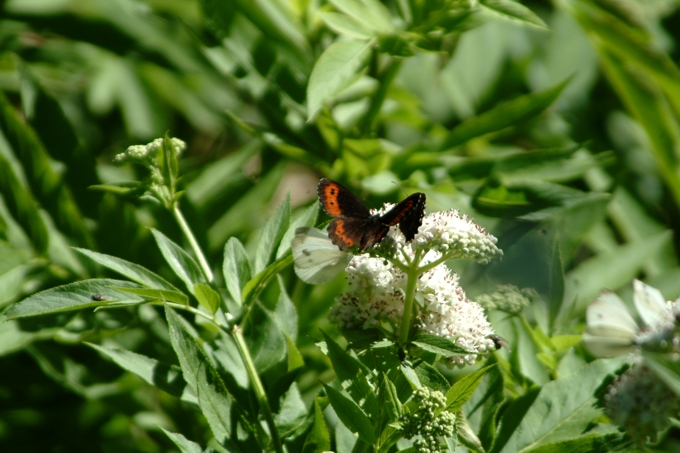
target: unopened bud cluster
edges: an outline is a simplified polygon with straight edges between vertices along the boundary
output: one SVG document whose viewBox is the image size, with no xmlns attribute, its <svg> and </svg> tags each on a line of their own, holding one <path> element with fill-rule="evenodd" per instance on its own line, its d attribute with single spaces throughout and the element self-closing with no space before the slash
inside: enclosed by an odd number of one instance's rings
<svg viewBox="0 0 680 453">
<path fill-rule="evenodd" d="M 155 164 L 154 163 L 159 150 L 163 145 L 163 138 L 158 138 L 145 145 L 133 145 L 128 147 L 125 152 L 119 154 L 114 157 L 113 162 L 116 165 L 122 165 L 126 163 L 138 163 L 146 166 Z M 173 137 L 171 140 L 172 148 L 178 157 L 186 148 L 186 144 L 183 140 Z"/>
<path fill-rule="evenodd" d="M 446 397 L 442 392 L 424 387 L 415 391 L 412 398 L 417 408 L 414 412 L 405 414 L 400 419 L 405 438 L 410 439 L 417 436 L 418 438 L 414 441 L 413 446 L 418 453 L 437 453 L 447 451 L 447 447 L 443 445 L 441 439 L 454 436 L 456 425 L 456 415 L 443 409 L 446 407 Z"/>
<path fill-rule="evenodd" d="M 654 442 L 658 432 L 664 429 L 669 425 L 671 417 L 676 418 L 680 413 L 680 399 L 675 393 L 644 365 L 637 365 L 623 373 L 617 381 L 610 386 L 605 397 L 605 414 L 626 431 L 636 442 L 643 443 L 649 438 Z"/>
<path fill-rule="evenodd" d="M 524 288 L 520 290 L 517 286 L 511 285 L 499 285 L 493 293 L 478 296 L 476 300 L 487 312 L 493 310 L 499 310 L 511 314 L 519 314 L 526 306 L 530 305 L 532 299 L 538 296 L 533 288 Z"/>
</svg>

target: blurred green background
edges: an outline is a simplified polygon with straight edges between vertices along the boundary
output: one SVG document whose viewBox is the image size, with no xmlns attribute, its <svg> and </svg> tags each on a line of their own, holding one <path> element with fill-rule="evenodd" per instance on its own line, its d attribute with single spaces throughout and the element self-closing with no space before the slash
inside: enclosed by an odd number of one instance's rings
<svg viewBox="0 0 680 453">
<path fill-rule="evenodd" d="M 215 269 L 221 265 L 223 244 L 234 235 L 253 251 L 263 223 L 289 190 L 296 214 L 316 198 L 316 185 L 321 175 L 342 181 L 374 207 L 415 190 L 427 192 L 427 210 L 460 209 L 497 236 L 505 258 L 488 266 L 455 264 L 471 299 L 503 282 L 536 289 L 541 298 L 531 310 L 531 319 L 550 335 L 581 332 L 585 306 L 604 287 L 620 289 L 638 275 L 673 299 L 680 293 L 677 228 L 680 221 L 680 70 L 680 2 L 672 0 L 531 1 L 513 12 L 506 2 L 392 1 L 385 2 L 399 26 L 365 53 L 365 60 L 337 82 L 332 71 L 318 74 L 314 93 L 309 78 L 324 52 L 344 29 L 346 49 L 364 42 L 362 32 L 339 28 L 341 7 L 321 0 L 0 0 L 0 309 L 44 288 L 103 274 L 101 270 L 68 248 L 76 245 L 136 262 L 173 280 L 147 228 L 154 227 L 181 243 L 181 234 L 168 212 L 129 193 L 116 194 L 87 188 L 93 185 L 119 183 L 143 177 L 135 168 L 111 166 L 112 157 L 130 145 L 149 142 L 167 132 L 189 144 L 181 161 L 185 194 L 181 207 Z M 168 361 L 175 361 L 159 311 L 144 306 L 141 310 L 70 313 L 0 324 L 0 452 L 173 451 L 157 424 L 200 442 L 211 435 L 200 413 L 109 363 L 80 342 L 109 343 Z M 283 276 L 300 314 L 299 346 L 308 368 L 298 381 L 306 403 L 333 374 L 314 345 L 320 327 L 332 330 L 325 316 L 344 281 L 313 288 L 300 283 L 290 270 Z M 549 379 L 545 370 L 525 371 L 535 383 Z M 405 20 L 403 3 L 424 16 Z M 496 319 L 499 332 L 512 339 L 512 329 Z M 455 11 L 436 22 L 432 11 Z"/>
</svg>

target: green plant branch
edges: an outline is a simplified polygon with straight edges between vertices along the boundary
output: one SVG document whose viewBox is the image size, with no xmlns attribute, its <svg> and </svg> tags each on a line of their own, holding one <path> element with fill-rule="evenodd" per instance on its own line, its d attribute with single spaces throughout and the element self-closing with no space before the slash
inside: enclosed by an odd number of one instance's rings
<svg viewBox="0 0 680 453">
<path fill-rule="evenodd" d="M 213 279 L 213 275 L 201 249 L 192 232 L 178 207 L 176 202 L 172 209 L 171 208 L 172 213 L 188 241 L 198 260 L 201 269 L 207 281 L 212 283 Z"/>
<path fill-rule="evenodd" d="M 284 453 L 282 445 L 270 406 L 265 391 L 247 347 L 240 327 L 235 325 L 231 333 L 245 366 L 246 370 L 251 382 L 257 400 L 263 413 L 270 432 L 271 437 L 274 448 L 277 453 Z"/>
<path fill-rule="evenodd" d="M 237 349 L 246 369 L 251 384 L 268 426 L 274 448 L 277 453 L 284 453 L 282 445 L 270 406 L 261 380 L 258 374 L 242 333 L 241 327 L 236 325 L 230 330 L 225 330 L 234 339 Z M 209 282 L 213 282 L 213 275 L 201 250 L 191 230 L 186 222 L 176 203 L 172 210 L 174 216 L 188 240 L 198 260 L 205 277 Z M 214 316 L 209 316 L 201 311 L 189 306 L 183 306 L 179 304 L 172 304 L 171 306 L 186 310 L 208 319 L 220 328 L 224 328 L 216 320 Z"/>
<path fill-rule="evenodd" d="M 417 280 L 420 274 L 420 269 L 410 269 L 407 273 L 407 285 L 405 297 L 404 308 L 402 318 L 401 329 L 399 335 L 399 344 L 403 345 L 407 342 L 409 333 L 411 329 L 411 320 L 413 313 L 413 308 L 417 283 Z"/>
</svg>

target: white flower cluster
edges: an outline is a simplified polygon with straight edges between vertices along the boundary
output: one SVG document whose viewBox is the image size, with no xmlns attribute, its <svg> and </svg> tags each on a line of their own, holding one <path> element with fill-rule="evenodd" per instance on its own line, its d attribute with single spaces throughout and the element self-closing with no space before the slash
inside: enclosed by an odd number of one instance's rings
<svg viewBox="0 0 680 453">
<path fill-rule="evenodd" d="M 457 345 L 471 353 L 464 356 L 450 358 L 450 363 L 459 366 L 472 363 L 496 349 L 491 337 L 494 332 L 480 305 L 468 299 L 458 283 L 458 274 L 452 274 L 445 264 L 441 264 L 420 275 L 416 284 L 416 299 L 420 309 L 417 323 L 423 332 L 451 339 Z M 347 268 L 349 285 L 349 290 L 337 299 L 338 305 L 332 308 L 329 317 L 332 322 L 337 322 L 342 329 L 378 327 L 385 320 L 399 326 L 403 310 L 407 278 L 406 274 L 394 266 L 384 258 L 371 257 L 365 254 L 354 257 Z M 423 262 L 432 262 L 441 256 L 438 252 L 431 251 Z"/>
<path fill-rule="evenodd" d="M 487 233 L 485 229 L 476 224 L 466 215 L 460 215 L 458 210 L 451 210 L 432 213 L 425 217 L 414 240 L 415 246 L 423 249 L 439 251 L 450 259 L 471 259 L 484 264 L 488 263 L 491 259 L 497 258 L 503 255 L 502 251 L 496 246 L 497 238 Z"/>
<path fill-rule="evenodd" d="M 129 162 L 140 163 L 146 165 L 152 165 L 157 155 L 158 151 L 163 145 L 163 138 L 158 138 L 145 145 L 133 145 L 128 147 L 125 152 L 119 154 L 114 157 L 113 162 L 116 165 L 122 165 Z M 172 148 L 178 157 L 186 148 L 186 144 L 183 140 L 173 137 L 171 140 Z"/>
<path fill-rule="evenodd" d="M 349 290 L 336 299 L 339 304 L 331 308 L 329 315 L 331 322 L 338 323 L 341 329 L 368 328 L 378 327 L 383 320 L 396 321 L 402 317 L 404 301 L 404 290 L 406 282 L 406 275 L 383 258 L 374 258 L 366 254 L 355 256 L 346 268 Z"/>
</svg>

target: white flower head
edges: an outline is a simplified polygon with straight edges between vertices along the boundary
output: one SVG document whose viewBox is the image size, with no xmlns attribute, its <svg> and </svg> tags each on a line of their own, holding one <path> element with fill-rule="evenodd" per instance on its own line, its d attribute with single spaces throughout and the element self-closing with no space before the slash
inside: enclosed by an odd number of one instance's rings
<svg viewBox="0 0 680 453">
<path fill-rule="evenodd" d="M 472 363 L 496 349 L 492 339 L 494 332 L 480 305 L 468 299 L 458 282 L 459 278 L 457 274 L 451 272 L 443 263 L 419 276 L 416 283 L 416 299 L 419 309 L 417 324 L 422 332 L 450 339 L 458 346 L 471 353 L 449 359 L 451 364 L 459 366 Z M 348 267 L 348 278 L 349 290 L 335 300 L 339 303 L 331 309 L 329 318 L 343 329 L 379 327 L 383 320 L 399 326 L 402 317 L 407 283 L 407 275 L 384 258 L 361 255 L 354 257 Z M 433 252 L 432 260 L 439 256 L 439 252 Z"/>
<path fill-rule="evenodd" d="M 443 255 L 450 256 L 450 259 L 471 259 L 484 264 L 495 258 L 501 257 L 503 253 L 496 245 L 497 239 L 483 228 L 476 224 L 466 215 L 461 216 L 458 210 L 450 210 L 432 213 L 425 217 L 414 240 L 415 246 L 423 249 L 440 251 Z"/>
</svg>

